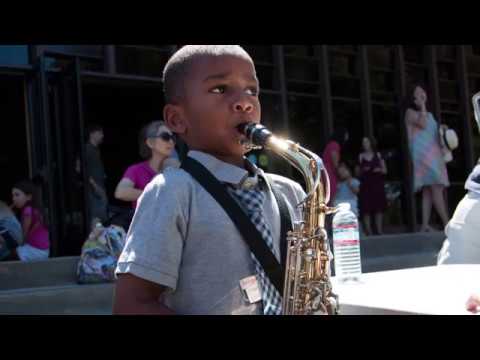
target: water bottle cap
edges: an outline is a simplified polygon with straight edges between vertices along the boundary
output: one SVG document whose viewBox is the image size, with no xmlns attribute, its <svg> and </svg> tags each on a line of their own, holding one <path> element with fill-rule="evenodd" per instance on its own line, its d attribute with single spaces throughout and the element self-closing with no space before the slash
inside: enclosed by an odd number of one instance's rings
<svg viewBox="0 0 480 360">
<path fill-rule="evenodd" d="M 351 204 L 347 202 L 343 202 L 339 204 L 338 203 L 339 210 L 342 211 L 350 211 L 351 209 Z"/>
</svg>

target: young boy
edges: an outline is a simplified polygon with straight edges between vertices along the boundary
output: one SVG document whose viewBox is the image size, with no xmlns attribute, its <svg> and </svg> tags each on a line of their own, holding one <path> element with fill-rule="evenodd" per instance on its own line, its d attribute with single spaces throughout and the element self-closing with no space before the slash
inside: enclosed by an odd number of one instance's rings
<svg viewBox="0 0 480 360">
<path fill-rule="evenodd" d="M 358 197 L 360 182 L 358 179 L 352 177 L 351 173 L 347 165 L 344 162 L 340 163 L 338 168 L 339 182 L 337 185 L 337 190 L 335 198 L 335 206 L 343 202 L 346 202 L 350 204 L 352 212 L 358 217 Z"/>
<path fill-rule="evenodd" d="M 259 283 L 250 249 L 232 221 L 213 197 L 183 169 L 170 168 L 151 181 L 142 194 L 127 237 L 127 243 L 118 262 L 114 314 L 262 314 L 266 305 L 256 297 L 247 297 L 241 288 L 240 281 L 256 276 L 256 287 Z M 214 177 L 230 189 L 233 201 L 237 201 L 231 192 L 235 190 L 254 189 L 261 192 L 265 198 L 261 210 L 270 233 L 276 258 L 280 259 L 280 220 L 279 209 L 270 186 L 275 186 L 286 200 L 293 221 L 300 219 L 299 209 L 295 206 L 306 196 L 300 185 L 280 176 L 265 173 L 245 159 L 244 135 L 237 130 L 238 125 L 247 122 L 260 122 L 261 110 L 258 96 L 259 86 L 252 58 L 240 47 L 231 45 L 200 45 L 183 47 L 169 60 L 164 70 L 165 99 L 164 118 L 171 130 L 178 134 L 190 149 L 188 156 L 196 160 L 209 170 Z M 281 309 L 274 307 L 274 313 L 280 313 Z"/>
</svg>

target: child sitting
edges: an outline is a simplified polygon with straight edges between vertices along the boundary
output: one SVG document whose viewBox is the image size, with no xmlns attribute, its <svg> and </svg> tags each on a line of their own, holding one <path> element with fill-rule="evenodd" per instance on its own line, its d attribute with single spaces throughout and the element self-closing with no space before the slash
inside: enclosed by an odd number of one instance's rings
<svg viewBox="0 0 480 360">
<path fill-rule="evenodd" d="M 16 248 L 16 254 L 19 260 L 24 261 L 42 260 L 49 258 L 49 234 L 48 230 L 44 224 L 38 197 L 38 193 L 36 187 L 31 181 L 26 180 L 15 184 L 12 190 L 12 197 L 14 208 L 19 209 L 25 244 Z"/>
<path fill-rule="evenodd" d="M 343 202 L 349 203 L 351 207 L 351 211 L 358 217 L 358 196 L 360 185 L 360 181 L 352 176 L 350 171 L 345 162 L 340 162 L 338 169 L 339 181 L 337 185 L 337 190 L 335 198 L 335 206 Z"/>
</svg>

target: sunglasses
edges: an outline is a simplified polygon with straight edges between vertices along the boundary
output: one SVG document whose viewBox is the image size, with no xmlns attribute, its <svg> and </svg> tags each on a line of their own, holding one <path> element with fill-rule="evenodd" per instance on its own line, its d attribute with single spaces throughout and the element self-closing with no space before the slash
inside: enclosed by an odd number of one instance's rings
<svg viewBox="0 0 480 360">
<path fill-rule="evenodd" d="M 163 132 L 163 133 L 153 136 L 150 137 L 155 138 L 160 138 L 165 141 L 167 142 L 171 140 L 174 142 L 176 142 L 176 136 L 173 134 L 167 132 Z"/>
</svg>

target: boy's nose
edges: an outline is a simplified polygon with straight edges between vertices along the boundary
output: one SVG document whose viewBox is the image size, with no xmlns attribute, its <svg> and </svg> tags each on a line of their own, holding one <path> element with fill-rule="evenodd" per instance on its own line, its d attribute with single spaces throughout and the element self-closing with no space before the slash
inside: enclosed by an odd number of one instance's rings
<svg viewBox="0 0 480 360">
<path fill-rule="evenodd" d="M 237 100 L 234 105 L 234 110 L 240 112 L 251 112 L 254 108 L 254 106 L 251 101 L 244 98 Z"/>
</svg>

